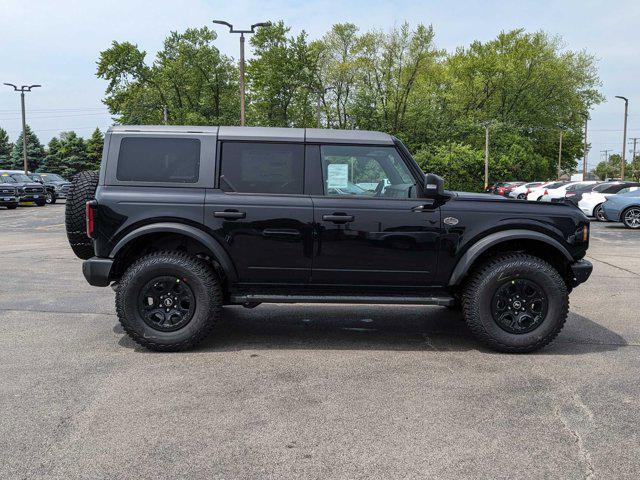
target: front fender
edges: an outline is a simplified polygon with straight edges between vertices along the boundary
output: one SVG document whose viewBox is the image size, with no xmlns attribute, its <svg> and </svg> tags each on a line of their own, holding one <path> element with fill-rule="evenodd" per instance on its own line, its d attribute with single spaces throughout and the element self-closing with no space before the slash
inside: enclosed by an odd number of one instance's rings
<svg viewBox="0 0 640 480">
<path fill-rule="evenodd" d="M 517 229 L 511 230 L 499 231 L 482 238 L 472 245 L 459 259 L 452 273 L 448 283 L 449 286 L 458 285 L 467 273 L 475 261 L 486 251 L 493 246 L 509 240 L 514 240 L 523 239 L 540 241 L 559 251 L 570 263 L 575 261 L 568 250 L 558 241 L 542 233 L 533 230 Z"/>
</svg>

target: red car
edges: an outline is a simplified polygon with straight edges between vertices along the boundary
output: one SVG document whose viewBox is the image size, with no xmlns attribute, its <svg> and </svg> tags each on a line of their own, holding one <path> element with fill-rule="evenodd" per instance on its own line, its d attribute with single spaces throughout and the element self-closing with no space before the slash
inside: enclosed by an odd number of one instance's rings
<svg viewBox="0 0 640 480">
<path fill-rule="evenodd" d="M 512 190 L 517 187 L 524 184 L 526 182 L 504 182 L 504 183 L 497 187 L 493 192 L 495 194 L 507 197 Z"/>
</svg>

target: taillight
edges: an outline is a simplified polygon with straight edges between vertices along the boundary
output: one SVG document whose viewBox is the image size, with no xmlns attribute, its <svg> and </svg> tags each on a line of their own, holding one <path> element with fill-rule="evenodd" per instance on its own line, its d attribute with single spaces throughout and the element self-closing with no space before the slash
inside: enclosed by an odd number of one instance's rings
<svg viewBox="0 0 640 480">
<path fill-rule="evenodd" d="M 95 211 L 94 209 L 95 205 L 95 201 L 87 201 L 86 204 L 86 233 L 89 238 L 93 238 L 95 221 L 94 222 Z"/>
</svg>

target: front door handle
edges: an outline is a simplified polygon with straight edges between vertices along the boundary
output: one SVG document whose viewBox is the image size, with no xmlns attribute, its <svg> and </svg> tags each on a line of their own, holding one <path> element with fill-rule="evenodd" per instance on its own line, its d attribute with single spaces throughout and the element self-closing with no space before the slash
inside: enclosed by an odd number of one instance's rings
<svg viewBox="0 0 640 480">
<path fill-rule="evenodd" d="M 215 211 L 214 213 L 214 217 L 219 218 L 223 218 L 232 220 L 245 218 L 246 216 L 246 212 L 242 212 L 237 210 L 227 210 L 223 211 Z"/>
<path fill-rule="evenodd" d="M 354 221 L 355 217 L 353 215 L 341 214 L 328 214 L 322 216 L 322 220 L 325 221 L 329 221 L 335 223 L 346 223 Z"/>
<path fill-rule="evenodd" d="M 301 236 L 301 232 L 299 230 L 291 229 L 266 229 L 262 231 L 262 235 L 267 237 L 286 238 L 296 238 Z"/>
</svg>

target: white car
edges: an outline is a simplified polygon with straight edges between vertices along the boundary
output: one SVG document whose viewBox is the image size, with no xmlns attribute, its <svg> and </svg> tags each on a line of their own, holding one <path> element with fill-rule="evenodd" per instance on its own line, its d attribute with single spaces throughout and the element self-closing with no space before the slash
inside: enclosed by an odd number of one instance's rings
<svg viewBox="0 0 640 480">
<path fill-rule="evenodd" d="M 563 181 L 555 181 L 549 182 L 544 183 L 540 186 L 534 189 L 527 195 L 526 199 L 530 201 L 541 201 L 543 196 L 548 193 L 549 190 L 553 189 L 558 188 L 568 183 Z"/>
<path fill-rule="evenodd" d="M 541 201 L 546 202 L 560 201 L 565 197 L 567 192 L 577 188 L 598 183 L 595 181 L 585 181 L 583 182 L 574 182 L 568 183 L 557 188 L 552 189 L 548 189 L 542 196 Z"/>
<path fill-rule="evenodd" d="M 621 183 L 612 185 L 613 188 L 617 190 L 615 193 L 603 193 L 595 191 L 584 193 L 578 205 L 582 212 L 587 216 L 596 218 L 599 221 L 605 222 L 607 220 L 602 209 L 602 205 L 610 196 L 631 191 L 638 190 L 640 187 L 635 185 L 627 186 Z M 615 187 L 621 187 L 618 189 Z"/>
<path fill-rule="evenodd" d="M 528 193 L 530 193 L 532 189 L 536 188 L 542 185 L 545 182 L 532 182 L 530 183 L 526 183 L 522 185 L 518 186 L 510 191 L 508 196 L 511 198 L 525 199 Z"/>
</svg>

